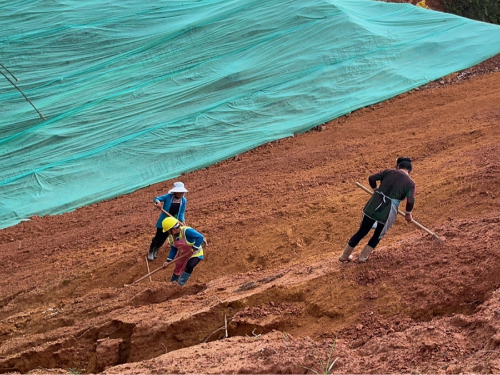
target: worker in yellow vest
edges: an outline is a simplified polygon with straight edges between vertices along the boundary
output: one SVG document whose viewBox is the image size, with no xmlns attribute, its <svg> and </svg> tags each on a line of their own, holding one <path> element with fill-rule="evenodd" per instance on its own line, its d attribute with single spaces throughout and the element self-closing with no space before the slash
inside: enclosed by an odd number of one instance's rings
<svg viewBox="0 0 500 375">
<path fill-rule="evenodd" d="M 170 251 L 167 259 L 162 267 L 167 267 L 169 263 L 176 259 L 180 259 L 176 262 L 173 274 L 170 280 L 172 282 L 176 282 L 181 286 L 185 285 L 192 273 L 194 269 L 203 258 L 203 251 L 202 244 L 204 240 L 204 236 L 192 228 L 183 225 L 176 219 L 172 217 L 167 217 L 162 222 L 163 233 L 168 233 L 168 241 L 170 245 Z"/>
</svg>

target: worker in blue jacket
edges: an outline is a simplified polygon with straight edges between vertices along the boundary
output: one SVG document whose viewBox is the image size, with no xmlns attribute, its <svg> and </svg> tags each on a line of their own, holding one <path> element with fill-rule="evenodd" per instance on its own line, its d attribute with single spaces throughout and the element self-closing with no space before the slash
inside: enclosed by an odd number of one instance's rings
<svg viewBox="0 0 500 375">
<path fill-rule="evenodd" d="M 183 224 L 186 218 L 184 217 L 187 201 L 184 195 L 188 191 L 182 182 L 175 182 L 172 189 L 169 190 L 167 194 L 160 196 L 154 198 L 153 203 L 158 209 L 162 210 L 156 224 L 156 233 L 151 242 L 150 248 L 147 257 L 151 261 L 157 258 L 160 249 L 168 237 L 168 233 L 163 231 L 162 224 L 163 220 L 168 217 L 172 217 L 178 220 Z"/>
</svg>

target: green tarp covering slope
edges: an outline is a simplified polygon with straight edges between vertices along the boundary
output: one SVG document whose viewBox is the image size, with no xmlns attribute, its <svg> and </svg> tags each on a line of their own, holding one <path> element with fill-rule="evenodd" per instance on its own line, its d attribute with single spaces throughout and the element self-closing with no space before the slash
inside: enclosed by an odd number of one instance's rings
<svg viewBox="0 0 500 375">
<path fill-rule="evenodd" d="M 13 225 L 34 215 L 57 214 L 132 191 L 212 164 L 267 142 L 299 133 L 358 108 L 381 101 L 448 74 L 474 65 L 500 52 L 500 27 L 405 4 L 394 4 L 364 0 L 251 0 L 153 1 L 125 0 L 106 2 L 91 0 L 1 1 L 0 38 L 0 61 L 19 81 L 0 69 L 0 109 L 0 228 Z M 42 119 L 7 78 L 18 85 L 47 120 Z"/>
</svg>

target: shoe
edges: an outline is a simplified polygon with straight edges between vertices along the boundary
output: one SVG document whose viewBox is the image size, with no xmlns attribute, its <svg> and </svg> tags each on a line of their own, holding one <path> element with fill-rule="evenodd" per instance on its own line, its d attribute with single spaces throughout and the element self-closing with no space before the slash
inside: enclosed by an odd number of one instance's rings
<svg viewBox="0 0 500 375">
<path fill-rule="evenodd" d="M 344 262 L 352 261 L 353 257 L 351 254 L 354 248 L 350 246 L 347 244 L 342 254 L 339 258 L 339 261 Z"/>
<path fill-rule="evenodd" d="M 362 263 L 366 262 L 368 258 L 374 249 L 374 248 L 370 247 L 372 246 L 366 245 L 360 254 L 358 259 L 358 263 Z"/>
<path fill-rule="evenodd" d="M 154 248 L 150 248 L 149 252 L 148 253 L 147 258 L 149 261 L 153 261 L 155 258 L 154 250 L 155 250 Z"/>
<path fill-rule="evenodd" d="M 156 259 L 157 259 L 158 256 L 159 248 L 155 248 L 153 252 L 153 258 Z"/>
<path fill-rule="evenodd" d="M 170 282 L 174 282 L 178 281 L 178 280 L 180 276 L 176 275 L 177 274 L 172 274 L 172 276 L 170 280 Z"/>
</svg>

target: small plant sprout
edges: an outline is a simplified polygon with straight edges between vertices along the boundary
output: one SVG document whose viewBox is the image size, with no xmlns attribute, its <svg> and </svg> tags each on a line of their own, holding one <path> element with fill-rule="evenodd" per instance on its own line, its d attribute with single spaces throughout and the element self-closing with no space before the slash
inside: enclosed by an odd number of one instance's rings
<svg viewBox="0 0 500 375">
<path fill-rule="evenodd" d="M 313 346 L 311 342 L 310 345 L 314 352 L 314 354 L 319 363 L 319 371 L 318 371 L 313 368 L 311 368 L 303 366 L 302 367 L 313 372 L 318 375 L 322 374 L 327 375 L 331 374 L 332 369 L 339 357 L 336 357 L 334 360 L 332 357 L 336 344 L 336 339 L 335 339 L 331 346 L 330 351 L 326 360 L 326 362 L 323 361 Z"/>
</svg>

